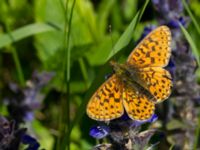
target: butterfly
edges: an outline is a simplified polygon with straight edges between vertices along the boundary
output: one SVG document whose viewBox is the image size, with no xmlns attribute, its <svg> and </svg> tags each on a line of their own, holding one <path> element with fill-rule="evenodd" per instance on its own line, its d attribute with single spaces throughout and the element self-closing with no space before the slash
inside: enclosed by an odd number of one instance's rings
<svg viewBox="0 0 200 150">
<path fill-rule="evenodd" d="M 122 64 L 118 64 L 117 62 L 111 61 L 111 65 L 115 73 L 109 77 L 98 89 L 93 95 L 89 101 L 87 105 L 87 113 L 89 117 L 95 120 L 100 121 L 109 121 L 121 117 L 125 110 L 130 119 L 136 120 L 141 120 L 143 121 L 149 119 L 154 113 L 155 108 L 155 104 L 163 101 L 169 97 L 171 93 L 172 85 L 172 78 L 169 72 L 163 68 L 168 64 L 171 54 L 171 32 L 167 26 L 160 26 L 148 34 L 136 47 L 131 53 L 128 58 L 126 63 Z"/>
</svg>

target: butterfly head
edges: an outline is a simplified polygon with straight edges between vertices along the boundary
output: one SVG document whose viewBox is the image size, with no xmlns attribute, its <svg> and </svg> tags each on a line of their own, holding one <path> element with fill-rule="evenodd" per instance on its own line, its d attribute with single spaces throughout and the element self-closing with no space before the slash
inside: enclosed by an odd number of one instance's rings
<svg viewBox="0 0 200 150">
<path fill-rule="evenodd" d="M 123 70 L 123 65 L 113 61 L 110 61 L 110 65 L 111 65 L 114 71 L 117 75 L 122 75 L 124 71 L 123 72 L 124 68 Z"/>
</svg>

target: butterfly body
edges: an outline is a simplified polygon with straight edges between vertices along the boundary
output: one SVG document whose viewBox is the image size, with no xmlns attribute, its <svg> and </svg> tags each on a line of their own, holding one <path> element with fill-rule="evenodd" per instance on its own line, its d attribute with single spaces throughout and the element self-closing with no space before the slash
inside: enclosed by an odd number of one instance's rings
<svg viewBox="0 0 200 150">
<path fill-rule="evenodd" d="M 170 44 L 171 40 L 171 35 L 169 29 L 165 26 L 161 26 L 153 31 L 148 35 L 144 38 L 132 52 L 128 58 L 127 62 L 123 64 L 119 64 L 115 62 L 111 61 L 111 65 L 115 73 L 104 83 L 98 89 L 91 98 L 87 106 L 87 113 L 90 118 L 100 121 L 109 121 L 118 118 L 123 115 L 124 111 L 125 110 L 129 117 L 134 120 L 147 120 L 154 114 L 155 104 L 161 102 L 169 97 L 171 91 L 172 85 L 171 76 L 169 72 L 163 68 L 167 65 L 171 54 Z"/>
<path fill-rule="evenodd" d="M 137 68 L 135 68 L 127 63 L 123 64 L 120 64 L 116 62 L 112 61 L 110 63 L 113 68 L 113 69 L 115 73 L 117 79 L 118 77 L 119 82 L 125 87 L 132 88 L 136 90 L 137 91 L 144 91 L 147 93 L 149 92 L 143 88 L 141 85 L 137 83 L 137 77 L 138 79 L 137 75 L 139 71 Z M 140 94 L 139 92 L 138 94 Z"/>
</svg>

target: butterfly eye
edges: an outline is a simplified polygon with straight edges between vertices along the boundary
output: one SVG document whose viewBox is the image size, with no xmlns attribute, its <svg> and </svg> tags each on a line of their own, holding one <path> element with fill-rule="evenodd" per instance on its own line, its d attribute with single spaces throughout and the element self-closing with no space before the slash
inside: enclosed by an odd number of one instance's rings
<svg viewBox="0 0 200 150">
<path fill-rule="evenodd" d="M 115 73 L 114 69 L 111 73 L 106 74 L 104 78 L 107 80 L 108 79 Z"/>
</svg>

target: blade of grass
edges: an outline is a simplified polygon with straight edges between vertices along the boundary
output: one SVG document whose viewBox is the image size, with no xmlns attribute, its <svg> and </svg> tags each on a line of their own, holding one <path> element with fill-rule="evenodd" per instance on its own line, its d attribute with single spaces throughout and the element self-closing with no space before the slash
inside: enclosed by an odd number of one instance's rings
<svg viewBox="0 0 200 150">
<path fill-rule="evenodd" d="M 196 58 L 198 65 L 199 66 L 200 66 L 200 62 L 199 53 L 197 48 L 195 44 L 190 35 L 181 23 L 179 23 L 180 26 L 182 31 L 185 36 L 185 37 L 189 43 L 192 49 L 192 51 L 194 55 Z"/>
<path fill-rule="evenodd" d="M 24 74 L 23 74 L 21 66 L 18 55 L 15 48 L 13 46 L 11 49 L 13 57 L 16 67 L 19 80 L 20 84 L 20 85 L 25 86 Z"/>
<path fill-rule="evenodd" d="M 54 30 L 58 28 L 56 28 L 50 25 L 43 23 L 33 23 L 35 24 L 30 24 L 22 27 L 11 32 L 7 34 L 4 34 L 0 35 L 0 48 L 4 47 L 12 43 L 28 37 L 33 35 Z"/>
<path fill-rule="evenodd" d="M 64 92 L 66 88 L 67 89 L 69 90 L 70 87 L 67 80 L 67 67 L 68 57 L 70 57 L 69 53 L 69 49 L 67 49 L 67 31 L 68 18 L 67 14 L 68 10 L 68 1 L 66 1 L 66 5 L 63 0 L 59 0 L 61 7 L 63 11 L 64 17 L 64 33 L 63 44 L 64 52 L 63 57 L 64 55 L 63 66 L 63 78 L 60 79 L 63 80 L 63 84 L 61 90 L 62 88 Z M 56 150 L 60 150 L 62 146 L 62 142 L 64 135 L 66 127 L 65 126 L 67 125 L 63 124 L 66 122 L 63 114 L 65 113 L 65 107 L 67 104 L 65 98 L 64 99 L 65 93 L 63 92 L 60 97 L 61 101 L 61 109 L 59 110 L 58 123 L 59 135 L 56 140 Z M 68 136 L 67 139 L 68 141 Z M 68 94 L 68 91 L 67 92 Z"/>
<path fill-rule="evenodd" d="M 134 18 L 129 25 L 125 31 L 115 45 L 111 51 L 107 59 L 107 61 L 112 58 L 113 54 L 114 55 L 124 48 L 130 41 L 132 37 L 133 31 L 135 30 L 136 26 L 140 20 L 150 0 L 146 0 L 144 5 L 143 5 L 142 9 L 138 11 Z"/>
<path fill-rule="evenodd" d="M 173 150 L 174 146 L 175 145 L 171 145 L 169 149 L 169 150 Z"/>
<path fill-rule="evenodd" d="M 153 144 L 146 149 L 147 150 L 152 150 L 156 149 L 156 147 L 159 143 L 160 145 L 160 142 L 155 142 L 157 143 Z"/>
<path fill-rule="evenodd" d="M 190 17 L 191 18 L 194 25 L 199 34 L 200 34 L 200 27 L 194 16 L 191 11 L 188 5 L 185 0 L 182 0 L 182 2 L 184 6 Z"/>
<path fill-rule="evenodd" d="M 134 29 L 134 28 L 136 25 L 137 19 L 138 21 L 140 11 L 138 11 L 136 15 L 130 24 L 122 35 L 117 42 L 111 51 L 107 59 L 108 62 L 109 60 L 110 59 L 117 53 L 127 45 L 128 45 L 129 41 L 130 42 Z"/>
<path fill-rule="evenodd" d="M 85 66 L 83 58 L 79 58 L 78 60 L 82 74 L 83 78 L 84 79 L 86 88 L 87 88 L 90 86 L 86 83 L 88 83 L 88 79 L 86 66 Z"/>
<path fill-rule="evenodd" d="M 198 117 L 198 125 L 195 132 L 195 138 L 194 145 L 193 149 L 196 150 L 198 149 L 199 140 L 200 130 L 200 114 Z"/>
<path fill-rule="evenodd" d="M 80 120 L 84 114 L 87 103 L 89 99 L 94 91 L 100 84 L 102 80 L 102 78 L 101 77 L 105 75 L 108 70 L 108 63 L 107 63 L 104 65 L 99 69 L 100 71 L 86 94 L 83 101 L 79 107 L 78 110 L 77 114 L 71 124 L 70 131 L 69 130 L 70 134 L 73 128 Z M 113 48 L 116 53 L 118 52 L 127 45 L 130 41 L 132 37 L 132 35 L 136 27 L 138 22 L 139 22 L 144 11 L 149 1 L 150 0 L 146 0 L 146 1 L 142 9 L 139 11 L 137 13 L 125 31 L 115 45 L 114 48 Z M 115 55 L 112 51 L 109 55 L 107 60 L 108 60 Z"/>
<path fill-rule="evenodd" d="M 70 60 L 71 56 L 70 41 L 71 28 L 73 13 L 76 1 L 77 0 L 74 0 L 72 4 L 71 10 L 70 12 L 69 21 L 67 15 L 68 2 L 67 0 L 65 11 L 65 27 L 64 25 L 65 30 L 65 32 L 64 36 L 67 33 L 67 36 L 65 36 L 68 39 L 66 39 L 64 38 L 64 46 L 65 50 L 64 61 L 64 83 L 66 86 L 66 99 L 61 100 L 63 101 L 62 104 L 63 104 L 62 109 L 63 109 L 62 112 L 61 117 L 62 115 L 61 121 L 62 121 L 61 123 L 65 125 L 65 124 L 68 125 L 64 127 L 64 130 L 61 127 L 61 131 L 60 129 L 62 136 L 61 137 L 61 150 L 70 150 L 70 130 L 69 132 L 70 126 Z M 67 23 L 68 25 L 68 33 L 67 30 Z M 63 134 L 62 131 L 64 131 L 65 132 Z"/>
<path fill-rule="evenodd" d="M 67 83 L 67 67 L 68 57 L 70 57 L 69 53 L 69 49 L 67 49 L 67 31 L 68 18 L 67 14 L 68 10 L 68 1 L 66 1 L 66 5 L 63 0 L 59 0 L 60 4 L 64 14 L 64 32 L 63 44 L 64 52 L 63 57 L 64 55 L 63 66 L 63 78 L 60 79 L 63 80 L 63 84 L 61 90 L 62 88 L 64 92 L 66 90 L 64 89 L 69 89 L 70 87 Z M 66 128 L 64 123 L 66 122 L 63 114 L 65 113 L 65 106 L 67 105 L 65 99 L 64 100 L 65 93 L 63 92 L 60 97 L 61 101 L 61 108 L 59 114 L 61 114 L 58 118 L 59 136 L 57 140 L 56 146 L 56 150 L 60 150 L 62 146 L 62 142 L 65 131 Z M 68 94 L 68 91 L 67 92 Z"/>
</svg>

